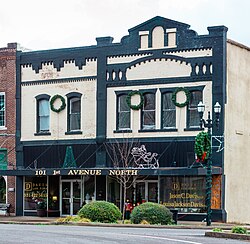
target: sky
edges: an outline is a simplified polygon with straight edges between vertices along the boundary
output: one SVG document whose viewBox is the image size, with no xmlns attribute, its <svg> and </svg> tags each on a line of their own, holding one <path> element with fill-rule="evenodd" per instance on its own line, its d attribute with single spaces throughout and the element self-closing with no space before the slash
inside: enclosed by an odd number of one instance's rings
<svg viewBox="0 0 250 244">
<path fill-rule="evenodd" d="M 226 25 L 229 28 L 227 36 L 231 39 L 250 47 L 250 32 L 249 28 L 250 18 L 250 0 L 44 0 L 40 1 L 30 0 L 13 0 L 11 1 L 2 1 L 0 11 L 0 47 L 6 47 L 7 43 L 18 42 L 23 47 L 32 50 L 40 50 L 95 45 L 96 43 L 95 37 L 111 36 L 114 37 L 114 42 L 120 42 L 121 38 L 128 34 L 128 29 L 133 27 L 156 16 L 161 16 L 170 19 L 188 24 L 200 35 L 208 34 L 207 29 L 208 26 Z"/>
</svg>

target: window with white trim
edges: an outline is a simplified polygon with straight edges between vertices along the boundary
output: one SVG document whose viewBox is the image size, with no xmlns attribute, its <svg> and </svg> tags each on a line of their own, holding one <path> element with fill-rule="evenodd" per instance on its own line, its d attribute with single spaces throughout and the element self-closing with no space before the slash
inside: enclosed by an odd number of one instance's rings
<svg viewBox="0 0 250 244">
<path fill-rule="evenodd" d="M 130 108 L 127 103 L 126 98 L 127 100 L 127 95 L 123 94 L 118 96 L 118 109 L 117 113 L 118 125 L 118 130 L 126 130 L 130 129 Z"/>
<path fill-rule="evenodd" d="M 69 131 L 79 131 L 81 128 L 81 97 L 71 97 L 69 100 L 69 112 L 68 116 L 69 120 L 68 119 L 69 125 Z"/>
<path fill-rule="evenodd" d="M 191 128 L 196 128 L 200 126 L 200 119 L 197 107 L 199 102 L 203 100 L 202 93 L 202 91 L 200 90 L 193 90 L 195 91 L 190 91 L 190 100 L 187 113 L 188 120 L 188 127 Z"/>
<path fill-rule="evenodd" d="M 48 132 L 50 128 L 50 111 L 49 100 L 47 99 L 40 99 L 42 100 L 38 100 L 38 132 Z"/>
<path fill-rule="evenodd" d="M 166 92 L 162 94 L 162 129 L 176 128 L 176 107 L 172 101 L 172 92 Z"/>
<path fill-rule="evenodd" d="M 155 93 L 145 93 L 143 94 L 144 98 L 144 104 L 142 110 L 142 129 L 145 130 L 155 129 Z"/>
</svg>

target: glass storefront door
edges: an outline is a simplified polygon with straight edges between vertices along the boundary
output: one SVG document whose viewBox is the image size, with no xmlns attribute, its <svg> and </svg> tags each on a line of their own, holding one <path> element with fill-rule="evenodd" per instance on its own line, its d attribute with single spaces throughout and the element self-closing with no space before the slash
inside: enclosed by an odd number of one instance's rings
<svg viewBox="0 0 250 244">
<path fill-rule="evenodd" d="M 136 184 L 136 203 L 138 203 L 140 204 L 144 202 L 153 202 L 158 203 L 158 181 L 152 180 L 145 180 L 143 181 L 137 181 Z"/>
<path fill-rule="evenodd" d="M 61 183 L 61 215 L 76 215 L 78 210 L 80 209 L 82 200 L 81 197 L 82 185 L 80 180 L 80 182 L 76 180 L 62 180 Z"/>
</svg>

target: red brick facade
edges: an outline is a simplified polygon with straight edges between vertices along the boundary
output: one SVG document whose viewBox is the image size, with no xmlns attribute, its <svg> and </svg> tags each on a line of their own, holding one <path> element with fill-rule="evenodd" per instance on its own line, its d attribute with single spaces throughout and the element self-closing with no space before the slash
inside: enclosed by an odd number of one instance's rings
<svg viewBox="0 0 250 244">
<path fill-rule="evenodd" d="M 5 93 L 5 128 L 0 127 L 0 148 L 4 148 L 7 149 L 7 155 L 8 169 L 14 169 L 16 164 L 15 145 L 16 118 L 16 103 L 15 99 L 16 91 L 16 53 L 17 43 L 11 43 L 5 48 L 0 48 L 0 93 Z M 7 195 L 6 197 L 6 201 L 11 204 L 11 213 L 15 213 L 15 177 L 7 176 L 7 182 L 6 191 Z"/>
</svg>

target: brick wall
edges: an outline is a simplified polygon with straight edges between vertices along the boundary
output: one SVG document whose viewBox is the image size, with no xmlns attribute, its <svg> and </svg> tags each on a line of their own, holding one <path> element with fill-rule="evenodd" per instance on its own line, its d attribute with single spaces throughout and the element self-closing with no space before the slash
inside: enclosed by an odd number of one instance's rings
<svg viewBox="0 0 250 244">
<path fill-rule="evenodd" d="M 7 148 L 7 153 L 8 169 L 14 169 L 16 164 L 15 147 L 15 142 L 16 120 L 16 103 L 15 99 L 16 91 L 16 53 L 17 43 L 11 43 L 5 48 L 0 48 L 0 92 L 5 92 L 5 117 L 6 115 L 5 126 L 6 128 L 0 130 L 0 148 Z M 11 204 L 11 213 L 15 213 L 15 191 L 8 191 L 11 188 L 15 189 L 15 177 L 7 177 L 7 197 L 7 202 Z"/>
</svg>

